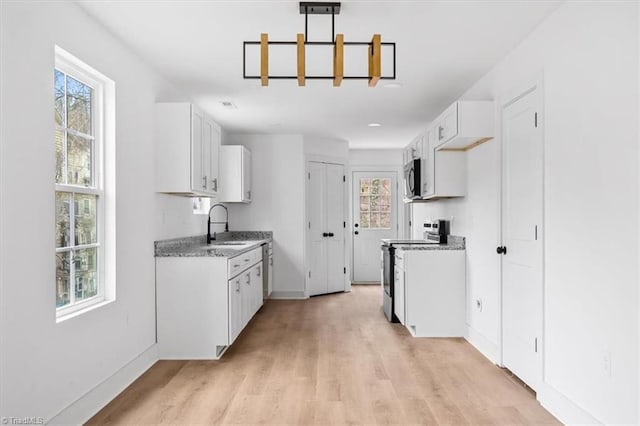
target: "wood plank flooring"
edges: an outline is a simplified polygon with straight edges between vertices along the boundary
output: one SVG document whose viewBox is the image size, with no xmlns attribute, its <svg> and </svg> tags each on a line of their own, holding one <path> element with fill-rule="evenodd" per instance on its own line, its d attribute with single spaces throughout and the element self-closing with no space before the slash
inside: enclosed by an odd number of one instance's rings
<svg viewBox="0 0 640 426">
<path fill-rule="evenodd" d="M 381 291 L 379 286 L 354 286 L 352 292 L 317 297 L 302 301 L 267 301 L 251 322 L 220 361 L 160 361 L 90 420 L 89 424 L 439 424 L 509 424 L 560 424 L 535 399 L 533 394 L 485 358 L 464 339 L 435 339 L 413 338 L 403 326 L 387 322 L 381 310 Z"/>
</svg>

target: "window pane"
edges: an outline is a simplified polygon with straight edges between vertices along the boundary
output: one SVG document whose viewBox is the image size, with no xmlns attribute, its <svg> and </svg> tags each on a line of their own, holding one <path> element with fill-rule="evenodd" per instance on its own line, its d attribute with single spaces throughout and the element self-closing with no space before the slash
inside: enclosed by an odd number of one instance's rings
<svg viewBox="0 0 640 426">
<path fill-rule="evenodd" d="M 391 193 L 391 179 L 381 179 L 382 185 L 382 189 L 381 193 L 386 195 Z"/>
<path fill-rule="evenodd" d="M 390 198 L 387 194 L 386 196 L 381 196 L 380 199 L 380 210 L 383 211 L 389 211 L 390 209 Z"/>
<path fill-rule="evenodd" d="M 370 224 L 370 228 L 379 228 L 379 212 L 373 212 L 372 210 L 371 215 Z"/>
<path fill-rule="evenodd" d="M 67 183 L 73 185 L 92 186 L 92 141 L 82 137 L 67 134 Z"/>
<path fill-rule="evenodd" d="M 70 244 L 70 210 L 71 194 L 62 192 L 56 192 L 55 198 L 56 224 L 56 247 L 68 247 Z"/>
<path fill-rule="evenodd" d="M 369 197 L 367 196 L 360 196 L 360 211 L 368 211 L 369 209 Z"/>
<path fill-rule="evenodd" d="M 92 135 L 91 120 L 91 109 L 92 89 L 67 75 L 67 127 L 89 135 Z"/>
<path fill-rule="evenodd" d="M 70 263 L 69 259 L 70 257 L 70 252 L 61 252 L 56 254 L 56 307 L 60 307 L 70 303 L 69 285 Z"/>
<path fill-rule="evenodd" d="M 73 260 L 75 275 L 75 295 L 76 301 L 89 298 L 97 295 L 97 248 L 90 248 L 88 249 L 78 250 L 74 252 Z"/>
<path fill-rule="evenodd" d="M 64 111 L 65 89 L 65 77 L 63 73 L 55 69 L 54 78 L 54 84 L 55 90 L 54 92 L 55 102 L 54 119 L 56 124 L 60 126 L 64 126 Z"/>
<path fill-rule="evenodd" d="M 389 229 L 391 228 L 391 224 L 390 220 L 392 215 L 388 212 L 382 212 L 380 215 L 380 220 L 379 227 L 382 228 Z"/>
<path fill-rule="evenodd" d="M 371 196 L 370 199 L 370 207 L 371 211 L 379 210 L 380 202 L 380 197 L 378 196 Z"/>
<path fill-rule="evenodd" d="M 78 245 L 96 243 L 97 241 L 97 196 L 93 195 L 75 194 L 74 212 L 75 222 L 75 244 Z"/>
<path fill-rule="evenodd" d="M 360 179 L 360 193 L 363 194 L 367 194 L 369 193 L 370 179 Z"/>
<path fill-rule="evenodd" d="M 371 183 L 371 187 L 370 190 L 371 194 L 379 194 L 380 192 L 380 179 L 372 179 Z"/>
<path fill-rule="evenodd" d="M 360 228 L 369 228 L 369 212 L 361 212 L 360 215 Z"/>
<path fill-rule="evenodd" d="M 56 128 L 54 139 L 55 137 L 55 149 L 56 167 L 55 171 L 56 175 L 55 178 L 56 183 L 65 183 L 64 178 L 65 177 L 64 170 L 64 132 Z"/>
</svg>

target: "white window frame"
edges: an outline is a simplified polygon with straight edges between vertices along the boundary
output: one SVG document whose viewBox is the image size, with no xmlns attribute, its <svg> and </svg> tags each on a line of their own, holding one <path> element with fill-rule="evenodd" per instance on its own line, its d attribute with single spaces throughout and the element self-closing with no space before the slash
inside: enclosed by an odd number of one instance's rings
<svg viewBox="0 0 640 426">
<path fill-rule="evenodd" d="M 70 304 L 56 308 L 56 321 L 60 322 L 107 303 L 115 299 L 115 165 L 115 85 L 113 81 L 56 45 L 55 47 L 55 69 L 77 80 L 93 89 L 91 110 L 93 146 L 92 161 L 92 169 L 93 187 L 55 183 L 55 191 L 73 194 L 82 194 L 97 195 L 96 214 L 96 243 L 84 244 L 82 240 L 75 244 L 75 227 L 71 224 L 75 217 L 75 198 L 70 202 L 69 213 L 70 217 L 69 230 L 70 245 L 64 248 L 55 248 L 56 253 L 96 247 L 97 284 L 97 295 L 74 303 L 76 284 L 73 259 L 70 259 L 70 271 L 69 282 Z M 79 210 L 85 208 L 77 202 Z"/>
</svg>

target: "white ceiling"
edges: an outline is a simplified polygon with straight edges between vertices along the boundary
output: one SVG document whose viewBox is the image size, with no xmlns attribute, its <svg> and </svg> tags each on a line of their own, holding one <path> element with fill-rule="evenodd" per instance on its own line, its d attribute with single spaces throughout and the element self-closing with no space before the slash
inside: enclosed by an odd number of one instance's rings
<svg viewBox="0 0 640 426">
<path fill-rule="evenodd" d="M 541 21 L 558 7 L 561 1 L 520 0 L 476 1 L 343 1 L 341 13 L 336 16 L 336 33 L 344 33 L 346 41 L 369 41 L 374 33 L 381 33 L 383 42 L 397 42 L 397 88 L 384 87 L 391 80 L 381 80 L 376 88 L 368 88 L 366 80 L 348 80 L 339 88 L 334 88 L 330 80 L 307 80 L 307 87 L 298 87 L 296 80 L 271 80 L 268 87 L 261 87 L 259 81 L 242 78 L 242 41 L 259 41 L 261 32 L 268 32 L 270 40 L 295 41 L 297 33 L 304 33 L 304 16 L 299 13 L 298 1 L 124 1 L 79 1 L 83 8 L 129 46 L 162 75 L 182 89 L 230 133 L 302 133 L 347 139 L 351 148 L 396 148 L 404 146 L 447 106 L 461 95 L 532 31 Z M 309 16 L 309 40 L 330 40 L 331 27 L 329 16 Z M 295 74 L 295 55 L 288 58 L 287 54 L 270 53 L 272 67 L 282 69 L 285 64 L 277 59 L 289 60 Z M 307 62 L 324 62 L 324 51 L 307 51 Z M 360 51 L 345 51 L 345 62 L 353 63 Z M 248 51 L 248 64 L 257 64 L 257 51 Z M 238 109 L 225 110 L 220 101 L 232 101 Z M 383 75 L 390 65 L 389 58 L 383 50 Z M 371 128 L 366 125 L 378 121 L 383 127 Z"/>
</svg>

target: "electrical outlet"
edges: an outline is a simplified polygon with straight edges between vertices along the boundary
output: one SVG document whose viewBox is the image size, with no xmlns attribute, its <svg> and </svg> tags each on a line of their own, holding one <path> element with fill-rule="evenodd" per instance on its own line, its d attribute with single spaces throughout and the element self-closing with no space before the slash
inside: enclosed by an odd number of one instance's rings
<svg viewBox="0 0 640 426">
<path fill-rule="evenodd" d="M 476 307 L 480 313 L 481 311 L 482 313 L 482 300 L 480 299 L 476 299 Z"/>
<path fill-rule="evenodd" d="M 612 356 L 610 351 L 606 350 L 605 349 L 602 353 L 601 361 L 602 363 L 602 370 L 605 376 L 610 377 L 612 376 Z"/>
</svg>

